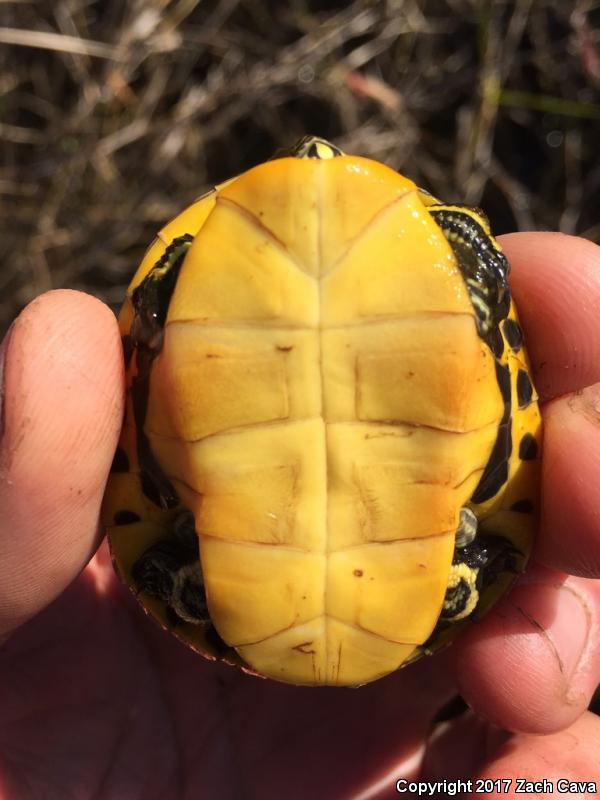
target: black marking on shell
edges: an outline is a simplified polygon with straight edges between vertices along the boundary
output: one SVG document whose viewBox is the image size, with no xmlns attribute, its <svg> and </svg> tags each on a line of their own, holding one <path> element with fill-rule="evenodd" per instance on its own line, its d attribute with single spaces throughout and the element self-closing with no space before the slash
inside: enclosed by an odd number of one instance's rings
<svg viewBox="0 0 600 800">
<path fill-rule="evenodd" d="M 523 344 L 523 334 L 520 325 L 515 320 L 507 319 L 503 323 L 503 332 L 509 346 L 513 352 L 518 352 Z"/>
<path fill-rule="evenodd" d="M 508 285 L 509 266 L 508 261 L 481 224 L 466 211 L 459 207 L 437 206 L 428 206 L 430 213 L 448 240 L 463 276 L 475 313 L 478 332 L 482 340 L 486 342 L 497 360 L 504 351 L 503 338 L 499 328 L 501 322 L 506 319 L 510 309 L 510 295 Z M 477 504 L 494 497 L 508 479 L 508 463 L 512 450 L 511 417 L 511 385 L 509 368 L 496 360 L 496 374 L 504 405 L 504 413 L 498 429 L 497 438 L 491 454 L 471 501 Z M 478 213 L 477 209 L 469 209 Z"/>
<path fill-rule="evenodd" d="M 497 438 L 489 460 L 481 479 L 471 499 L 472 503 L 479 504 L 494 497 L 508 480 L 508 461 L 512 450 L 511 427 L 510 422 L 499 426 Z"/>
<path fill-rule="evenodd" d="M 132 336 L 136 347 L 143 343 L 150 347 L 155 346 L 155 338 L 157 331 L 163 331 L 169 305 L 179 274 L 183 259 L 193 240 L 193 236 L 188 233 L 174 239 L 154 266 L 133 292 L 132 301 L 135 312 L 135 318 L 132 327 Z"/>
<path fill-rule="evenodd" d="M 533 397 L 533 387 L 528 373 L 524 369 L 519 369 L 517 376 L 517 394 L 518 404 L 520 409 L 526 408 L 532 401 Z"/>
<path fill-rule="evenodd" d="M 500 359 L 504 351 L 504 339 L 499 329 L 495 326 L 490 333 L 490 345 L 492 352 L 496 359 Z"/>
<path fill-rule="evenodd" d="M 503 365 L 496 361 L 495 365 L 498 384 L 504 403 L 504 412 L 498 428 L 497 438 L 483 473 L 471 499 L 472 503 L 479 504 L 495 496 L 508 479 L 508 463 L 512 450 L 511 415 L 511 385 L 510 370 L 508 365 Z"/>
<path fill-rule="evenodd" d="M 136 439 L 142 491 L 151 502 L 163 509 L 175 508 L 179 501 L 176 491 L 165 475 L 152 452 L 148 438 L 144 431 L 152 366 L 154 360 L 161 351 L 163 342 L 163 331 L 169 305 L 184 258 L 193 240 L 193 235 L 185 234 L 175 239 L 132 294 L 132 300 L 135 313 L 131 328 L 131 335 L 135 347 L 137 374 L 132 379 L 131 393 L 136 427 Z"/>
<path fill-rule="evenodd" d="M 128 510 L 122 510 L 115 513 L 113 517 L 114 524 L 118 526 L 127 525 L 135 523 L 140 521 L 141 517 L 135 512 Z"/>
<path fill-rule="evenodd" d="M 498 306 L 498 319 L 502 319 L 506 318 L 510 310 L 511 297 L 508 288 L 504 296 L 500 300 Z"/>
<path fill-rule="evenodd" d="M 428 207 L 429 212 L 443 232 L 453 251 L 467 287 L 476 316 L 476 323 L 480 337 L 493 349 L 493 332 L 508 314 L 510 307 L 510 295 L 507 281 L 509 269 L 508 261 L 481 224 L 467 212 L 476 210 L 458 206 L 434 205 Z"/>
<path fill-rule="evenodd" d="M 511 379 L 509 366 L 496 361 L 495 367 L 496 369 L 496 375 L 504 406 L 502 422 L 506 422 L 510 419 L 512 394 L 511 389 Z"/>
<path fill-rule="evenodd" d="M 129 458 L 125 450 L 119 446 L 116 450 L 110 470 L 111 473 L 124 473 L 129 472 L 130 468 Z"/>
<path fill-rule="evenodd" d="M 510 510 L 516 512 L 521 513 L 532 514 L 534 511 L 534 506 L 531 500 L 527 498 L 524 498 L 513 503 Z"/>
<path fill-rule="evenodd" d="M 536 459 L 538 452 L 538 444 L 536 438 L 530 433 L 526 433 L 521 440 L 519 447 L 519 458 L 524 461 Z"/>
</svg>

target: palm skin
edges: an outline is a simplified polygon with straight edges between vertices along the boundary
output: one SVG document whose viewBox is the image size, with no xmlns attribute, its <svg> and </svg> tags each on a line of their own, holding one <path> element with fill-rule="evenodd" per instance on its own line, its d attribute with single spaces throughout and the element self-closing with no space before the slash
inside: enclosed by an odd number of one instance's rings
<svg viewBox="0 0 600 800">
<path fill-rule="evenodd" d="M 204 662 L 148 620 L 117 582 L 104 551 L 64 594 L 6 645 L 1 676 L 2 706 L 6 713 L 4 779 L 7 797 L 62 798 L 66 796 L 140 799 L 216 797 L 348 797 L 352 791 L 375 779 L 418 748 L 427 731 L 429 717 L 452 691 L 450 680 L 426 663 L 426 674 L 414 668 L 360 690 L 312 689 L 282 685 L 243 674 L 234 668 Z"/>
<path fill-rule="evenodd" d="M 98 506 L 120 427 L 122 393 L 118 335 L 111 315 L 95 300 L 73 292 L 53 292 L 38 299 L 18 318 L 5 347 L 3 435 L 0 444 L 0 629 L 7 637 L 0 653 L 0 800 L 106 798 L 112 800 L 181 800 L 189 798 L 392 798 L 396 778 L 510 777 L 527 771 L 531 778 L 561 776 L 600 782 L 600 722 L 584 710 L 600 675 L 600 592 L 594 578 L 600 574 L 600 526 L 596 513 L 600 466 L 600 394 L 600 332 L 595 323 L 600 292 L 600 251 L 588 242 L 548 234 L 508 236 L 504 243 L 513 266 L 513 290 L 520 308 L 540 392 L 545 399 L 544 512 L 535 565 L 498 607 L 448 651 L 359 690 L 292 687 L 246 675 L 229 666 L 205 662 L 149 621 L 115 576 L 104 544 L 99 551 Z M 433 730 L 432 717 L 458 688 L 474 709 Z M 510 736 L 501 729 L 523 732 Z"/>
</svg>

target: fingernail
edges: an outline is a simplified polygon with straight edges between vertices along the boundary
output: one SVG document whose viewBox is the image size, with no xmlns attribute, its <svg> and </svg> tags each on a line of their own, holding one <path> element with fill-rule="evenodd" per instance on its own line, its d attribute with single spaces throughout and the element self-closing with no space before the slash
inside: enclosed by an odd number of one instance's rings
<svg viewBox="0 0 600 800">
<path fill-rule="evenodd" d="M 5 426 L 4 407 L 4 396 L 5 392 L 4 388 L 5 384 L 4 377 L 4 366 L 9 342 L 12 332 L 14 323 L 12 323 L 5 335 L 0 346 L 0 439 L 2 438 Z"/>
<path fill-rule="evenodd" d="M 576 672 L 588 645 L 591 625 L 591 612 L 582 596 L 566 584 L 557 585 L 537 584 L 535 600 L 536 608 L 530 619 L 533 625 L 543 634 L 545 641 L 553 656 L 566 684 L 567 693 L 571 679 Z M 546 610 L 540 614 L 545 590 L 548 592 Z"/>
<path fill-rule="evenodd" d="M 591 614 L 584 598 L 567 586 L 563 585 L 560 590 L 560 599 L 557 604 L 555 615 L 549 630 L 549 635 L 556 648 L 559 659 L 559 665 L 566 680 L 570 680 L 577 670 L 588 644 L 591 624 Z"/>
<path fill-rule="evenodd" d="M 597 383 L 573 394 L 568 401 L 571 410 L 584 416 L 590 421 L 595 424 L 600 423 L 600 384 Z"/>
</svg>

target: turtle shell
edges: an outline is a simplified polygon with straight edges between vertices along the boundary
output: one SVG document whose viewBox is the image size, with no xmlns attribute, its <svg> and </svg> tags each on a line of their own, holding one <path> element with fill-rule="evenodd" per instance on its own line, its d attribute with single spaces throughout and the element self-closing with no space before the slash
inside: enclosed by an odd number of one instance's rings
<svg viewBox="0 0 600 800">
<path fill-rule="evenodd" d="M 441 203 L 384 164 L 347 154 L 312 136 L 282 156 L 249 170 L 199 199 L 158 233 L 130 285 L 120 317 L 127 372 L 127 411 L 102 510 L 117 571 L 149 612 L 196 651 L 278 680 L 301 684 L 355 685 L 369 682 L 445 644 L 468 622 L 479 617 L 508 587 L 528 560 L 535 530 L 539 474 L 540 417 L 521 331 L 507 284 L 508 265 L 481 211 Z"/>
</svg>

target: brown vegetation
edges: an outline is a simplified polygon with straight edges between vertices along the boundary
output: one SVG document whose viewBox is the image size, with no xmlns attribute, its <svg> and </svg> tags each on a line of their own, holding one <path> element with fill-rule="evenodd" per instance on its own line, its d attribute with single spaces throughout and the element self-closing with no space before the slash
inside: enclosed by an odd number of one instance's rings
<svg viewBox="0 0 600 800">
<path fill-rule="evenodd" d="M 597 156 L 600 127 L 600 4 L 591 0 L 515 0 L 396 0 L 346 3 L 339 0 L 139 0 L 125 3 L 120 0 L 3 0 L 0 7 L 0 331 L 30 298 L 51 287 L 83 288 L 118 308 L 125 284 L 157 228 L 207 187 L 260 161 L 309 131 L 330 138 L 347 150 L 387 161 L 445 200 L 461 200 L 484 207 L 497 231 L 548 228 L 600 239 L 600 161 Z"/>
</svg>

